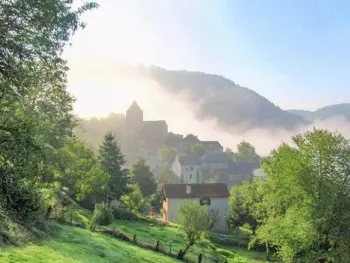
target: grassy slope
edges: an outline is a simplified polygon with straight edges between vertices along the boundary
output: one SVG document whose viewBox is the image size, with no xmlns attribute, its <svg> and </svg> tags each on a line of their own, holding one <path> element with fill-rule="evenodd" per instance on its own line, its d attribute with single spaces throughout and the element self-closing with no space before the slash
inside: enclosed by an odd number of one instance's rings
<svg viewBox="0 0 350 263">
<path fill-rule="evenodd" d="M 136 234 L 136 238 L 140 241 L 144 241 L 153 244 L 155 244 L 157 240 L 160 240 L 160 246 L 169 251 L 169 245 L 171 242 L 172 250 L 173 252 L 177 252 L 185 247 L 183 235 L 182 231 L 174 225 L 165 227 L 158 227 L 154 225 L 139 221 L 132 221 L 118 220 L 108 227 L 113 229 L 120 230 L 131 235 Z M 251 262 L 266 262 L 264 259 L 264 253 L 249 251 L 245 249 L 233 247 L 225 247 L 211 243 L 209 240 L 205 239 L 201 243 L 194 246 L 188 251 L 188 257 L 196 259 L 199 253 L 203 253 L 203 262 L 213 262 L 214 258 L 218 257 L 222 260 L 223 258 L 227 257 L 229 263 L 244 262 L 244 263 Z"/>
<path fill-rule="evenodd" d="M 21 248 L 8 248 L 0 252 L 0 262 L 13 263 L 25 262 L 46 263 L 63 263 L 92 262 L 96 263 L 109 262 L 123 262 L 127 263 L 146 262 L 155 262 L 174 263 L 179 261 L 154 252 L 140 248 L 126 242 L 78 228 L 58 224 L 53 222 L 52 224 L 57 230 L 51 238 L 43 240 L 39 243 L 33 243 Z"/>
</svg>

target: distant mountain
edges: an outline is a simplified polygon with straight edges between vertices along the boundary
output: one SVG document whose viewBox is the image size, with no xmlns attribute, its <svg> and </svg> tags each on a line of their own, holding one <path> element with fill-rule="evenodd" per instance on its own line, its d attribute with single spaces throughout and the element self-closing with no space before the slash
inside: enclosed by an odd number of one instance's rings
<svg viewBox="0 0 350 263">
<path fill-rule="evenodd" d="M 215 117 L 221 126 L 233 126 L 240 127 L 244 126 L 247 129 L 261 127 L 281 128 L 292 129 L 299 125 L 307 123 L 304 118 L 290 112 L 283 110 L 259 94 L 247 88 L 243 87 L 224 77 L 217 75 L 209 74 L 201 72 L 192 72 L 183 70 L 179 71 L 167 70 L 157 67 L 153 67 L 147 68 L 143 67 L 139 67 L 133 76 L 150 78 L 159 83 L 159 85 L 167 91 L 175 94 L 186 90 L 190 95 L 191 102 L 200 106 L 199 112 L 196 112 L 198 118 L 202 119 Z M 130 67 L 126 71 L 130 73 Z"/>
<path fill-rule="evenodd" d="M 301 117 L 308 121 L 319 120 L 324 120 L 329 119 L 335 117 L 343 117 L 349 121 L 350 121 L 350 103 L 342 103 L 344 104 L 339 104 L 327 106 L 319 109 L 315 111 L 293 110 L 288 110 L 289 112 Z"/>
</svg>

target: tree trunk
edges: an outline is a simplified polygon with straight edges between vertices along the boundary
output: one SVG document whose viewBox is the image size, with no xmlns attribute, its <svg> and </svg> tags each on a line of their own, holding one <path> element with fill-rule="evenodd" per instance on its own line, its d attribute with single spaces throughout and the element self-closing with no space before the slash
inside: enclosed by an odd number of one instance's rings
<svg viewBox="0 0 350 263">
<path fill-rule="evenodd" d="M 190 244 L 186 246 L 187 247 L 183 250 L 184 251 L 180 250 L 176 258 L 182 260 L 184 259 L 184 257 L 186 254 L 188 250 L 193 244 L 191 242 Z"/>
</svg>

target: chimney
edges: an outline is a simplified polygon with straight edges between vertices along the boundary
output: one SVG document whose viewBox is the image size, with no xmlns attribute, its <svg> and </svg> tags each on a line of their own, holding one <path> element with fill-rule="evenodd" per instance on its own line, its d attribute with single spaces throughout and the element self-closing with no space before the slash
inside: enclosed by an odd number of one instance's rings
<svg viewBox="0 0 350 263">
<path fill-rule="evenodd" d="M 191 194 L 191 185 L 186 185 L 186 193 L 187 195 Z"/>
</svg>

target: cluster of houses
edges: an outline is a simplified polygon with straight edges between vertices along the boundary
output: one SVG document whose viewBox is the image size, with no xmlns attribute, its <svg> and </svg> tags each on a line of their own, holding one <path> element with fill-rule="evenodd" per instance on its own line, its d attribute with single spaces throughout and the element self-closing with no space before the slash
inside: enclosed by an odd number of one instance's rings
<svg viewBox="0 0 350 263">
<path fill-rule="evenodd" d="M 238 185 L 245 181 L 251 181 L 257 178 L 263 177 L 263 173 L 259 169 L 260 165 L 259 161 L 251 162 L 233 162 L 223 150 L 222 145 L 217 141 L 202 141 L 192 135 L 182 139 L 174 149 L 178 154 L 169 167 L 179 183 L 175 184 L 164 184 L 162 193 L 163 201 L 163 221 L 168 222 L 176 222 L 179 214 L 179 207 L 185 202 L 197 202 L 201 205 L 209 206 L 209 209 L 214 209 L 218 211 L 219 219 L 215 224 L 212 230 L 221 233 L 227 233 L 228 229 L 227 223 L 228 203 L 229 191 L 233 185 Z M 126 113 L 125 121 L 128 138 L 133 142 L 137 141 L 138 148 L 148 149 L 148 152 L 154 152 L 145 158 L 147 163 L 152 170 L 156 170 L 163 165 L 162 161 L 156 153 L 156 149 L 163 144 L 168 133 L 168 128 L 166 122 L 162 120 L 158 121 L 143 121 L 143 112 L 136 102 L 134 101 Z M 188 154 L 188 150 L 191 145 L 201 145 L 203 153 L 202 155 Z M 159 142 L 158 146 L 155 142 Z"/>
<path fill-rule="evenodd" d="M 244 181 L 252 181 L 264 176 L 260 169 L 260 164 L 258 160 L 255 162 L 233 162 L 227 155 L 218 141 L 198 141 L 197 144 L 202 144 L 206 153 L 200 156 L 191 154 L 185 154 L 182 150 L 187 148 L 186 144 L 190 143 L 184 138 L 183 142 L 179 145 L 178 154 L 171 165 L 171 170 L 181 183 L 177 184 L 163 184 L 163 221 L 168 222 L 176 222 L 179 214 L 179 207 L 185 202 L 197 202 L 201 205 L 207 205 L 211 209 L 218 210 L 219 219 L 214 225 L 212 231 L 220 233 L 227 233 L 228 229 L 227 220 L 229 191 L 232 186 L 241 184 Z M 209 183 L 214 181 L 216 183 Z"/>
</svg>

